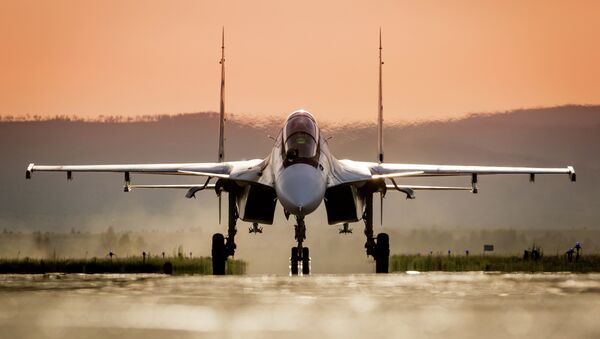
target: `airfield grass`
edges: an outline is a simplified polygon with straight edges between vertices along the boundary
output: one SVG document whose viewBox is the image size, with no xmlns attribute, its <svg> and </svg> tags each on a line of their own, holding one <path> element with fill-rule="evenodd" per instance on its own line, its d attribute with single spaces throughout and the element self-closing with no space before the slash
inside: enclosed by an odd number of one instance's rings
<svg viewBox="0 0 600 339">
<path fill-rule="evenodd" d="M 537 260 L 524 260 L 521 256 L 499 255 L 421 255 L 392 255 L 390 258 L 389 268 L 391 272 L 410 271 L 434 271 L 455 272 L 478 271 L 515 272 L 574 272 L 579 273 L 600 272 L 600 255 L 583 255 L 577 260 L 568 261 L 566 255 L 545 255 Z"/>
<path fill-rule="evenodd" d="M 155 258 L 128 257 L 124 258 L 104 258 L 74 259 L 70 258 L 44 259 L 26 258 L 0 259 L 0 274 L 23 274 L 64 273 L 85 273 L 89 274 L 104 273 L 156 273 L 179 274 L 194 274 L 205 275 L 212 274 L 212 261 L 210 257 L 187 258 L 174 257 L 170 258 Z M 240 275 L 246 272 L 246 262 L 239 260 L 227 260 L 226 275 Z"/>
<path fill-rule="evenodd" d="M 433 271 L 456 272 L 479 271 L 502 272 L 572 272 L 579 273 L 600 272 L 600 255 L 582 255 L 578 260 L 569 261 L 565 255 L 545 255 L 537 260 L 524 260 L 521 256 L 511 255 L 396 255 L 390 255 L 389 272 L 418 271 Z M 0 258 L 0 274 L 38 274 L 58 272 L 63 273 L 155 273 L 194 274 L 205 275 L 212 274 L 212 262 L 210 257 L 186 258 L 177 257 L 165 258 L 153 257 L 144 259 L 136 256 L 123 258 L 94 258 L 86 259 L 64 258 L 49 259 L 27 258 Z M 227 260 L 226 275 L 241 275 L 246 273 L 247 263 L 241 260 Z"/>
</svg>

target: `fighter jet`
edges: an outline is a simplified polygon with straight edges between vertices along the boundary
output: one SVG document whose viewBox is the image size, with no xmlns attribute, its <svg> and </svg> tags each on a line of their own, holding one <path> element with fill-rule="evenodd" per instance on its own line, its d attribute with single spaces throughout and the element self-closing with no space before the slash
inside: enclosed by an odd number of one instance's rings
<svg viewBox="0 0 600 339">
<path fill-rule="evenodd" d="M 224 133 L 225 129 L 225 46 L 223 29 L 222 37 L 219 147 L 217 161 L 213 163 L 114 164 L 106 165 L 39 165 L 32 163 L 26 168 L 26 178 L 30 179 L 33 172 L 65 172 L 70 181 L 73 172 L 119 172 L 124 174 L 124 192 L 145 188 L 172 189 L 186 189 L 186 198 L 193 198 L 199 191 L 214 190 L 219 198 L 219 222 L 221 218 L 221 195 L 226 191 L 228 199 L 228 217 L 227 234 L 216 233 L 212 237 L 212 268 L 215 275 L 225 274 L 227 259 L 235 254 L 236 247 L 237 219 L 252 223 L 250 232 L 263 233 L 259 224 L 273 224 L 277 201 L 282 205 L 287 220 L 292 215 L 295 219 L 295 235 L 296 245 L 291 248 L 290 273 L 294 275 L 310 273 L 309 248 L 304 246 L 306 235 L 305 216 L 313 212 L 324 202 L 328 223 L 342 225 L 340 233 L 352 232 L 348 223 L 364 221 L 365 247 L 367 255 L 374 257 L 376 273 L 387 273 L 390 253 L 388 233 L 380 233 L 375 236 L 373 228 L 373 196 L 379 193 L 381 200 L 388 190 L 406 194 L 407 198 L 414 199 L 416 190 L 452 190 L 478 192 L 477 184 L 479 175 L 506 174 L 524 174 L 534 181 L 537 174 L 567 174 L 572 182 L 577 179 L 573 166 L 554 168 L 508 167 L 385 163 L 383 148 L 382 60 L 381 30 L 379 36 L 378 153 L 376 162 L 348 160 L 339 160 L 330 152 L 327 139 L 321 132 L 315 116 L 304 110 L 297 110 L 289 115 L 274 142 L 272 150 L 265 158 L 243 161 L 225 161 Z M 136 185 L 131 182 L 132 174 L 151 174 L 189 176 L 203 178 L 200 184 L 182 185 Z M 465 176 L 470 179 L 471 186 L 463 187 L 407 185 L 398 183 L 403 177 Z"/>
</svg>

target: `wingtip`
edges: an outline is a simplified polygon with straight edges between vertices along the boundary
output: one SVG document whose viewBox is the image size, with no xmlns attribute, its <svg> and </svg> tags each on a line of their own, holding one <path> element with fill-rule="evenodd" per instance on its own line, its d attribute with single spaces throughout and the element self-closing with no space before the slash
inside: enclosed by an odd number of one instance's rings
<svg viewBox="0 0 600 339">
<path fill-rule="evenodd" d="M 569 173 L 569 177 L 571 182 L 576 182 L 576 174 L 575 170 L 573 166 L 568 166 Z"/>
<path fill-rule="evenodd" d="M 26 179 L 31 179 L 32 174 L 33 170 L 33 168 L 35 165 L 34 163 L 30 163 L 27 168 L 26 171 Z"/>
</svg>

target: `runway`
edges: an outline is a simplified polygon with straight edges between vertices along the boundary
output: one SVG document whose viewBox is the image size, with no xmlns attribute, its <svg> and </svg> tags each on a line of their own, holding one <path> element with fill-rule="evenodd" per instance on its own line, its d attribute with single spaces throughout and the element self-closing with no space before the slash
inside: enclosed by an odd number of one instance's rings
<svg viewBox="0 0 600 339">
<path fill-rule="evenodd" d="M 115 336 L 125 338 L 388 338 L 600 338 L 600 274 L 545 274 L 427 273 L 409 272 L 388 275 L 318 275 L 307 277 L 269 276 L 226 276 L 98 275 L 0 275 L 0 338 L 105 338 Z"/>
</svg>

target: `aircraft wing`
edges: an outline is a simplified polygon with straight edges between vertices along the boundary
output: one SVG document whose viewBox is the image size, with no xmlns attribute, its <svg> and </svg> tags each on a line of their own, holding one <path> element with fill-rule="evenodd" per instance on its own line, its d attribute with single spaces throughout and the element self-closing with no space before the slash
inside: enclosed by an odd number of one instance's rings
<svg viewBox="0 0 600 339">
<path fill-rule="evenodd" d="M 576 176 L 574 168 L 570 166 L 559 168 L 517 167 L 475 166 L 451 165 L 409 164 L 378 163 L 370 162 L 362 162 L 347 160 L 339 160 L 341 170 L 353 172 L 350 174 L 337 175 L 338 178 L 347 178 L 351 181 L 341 182 L 337 184 L 375 180 L 414 177 L 449 176 L 471 176 L 472 183 L 477 184 L 477 175 L 508 174 L 528 174 L 531 181 L 535 180 L 535 175 L 540 174 L 567 174 L 571 181 L 576 181 Z"/>
<path fill-rule="evenodd" d="M 399 176 L 466 176 L 476 174 L 486 175 L 495 174 L 527 174 L 531 175 L 540 174 L 568 174 L 571 180 L 575 182 L 575 171 L 573 167 L 569 166 L 561 168 L 518 167 L 477 166 L 445 165 L 404 164 L 382 164 L 372 163 L 369 168 L 374 176 L 390 177 Z M 414 175 L 404 175 L 404 173 L 409 173 L 414 171 Z"/>
<path fill-rule="evenodd" d="M 26 178 L 29 180 L 34 172 L 67 172 L 67 179 L 72 179 L 72 172 L 111 172 L 124 173 L 125 177 L 126 186 L 130 186 L 130 173 L 149 174 L 174 175 L 201 176 L 203 177 L 225 179 L 243 182 L 251 182 L 265 184 L 272 187 L 272 184 L 267 180 L 263 179 L 262 172 L 267 165 L 267 159 L 254 159 L 254 160 L 211 163 L 179 163 L 157 164 L 128 164 L 106 165 L 37 165 L 33 163 L 29 164 L 26 171 Z"/>
</svg>

